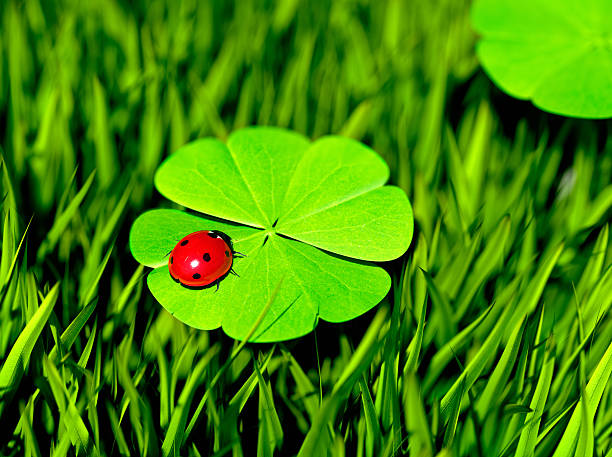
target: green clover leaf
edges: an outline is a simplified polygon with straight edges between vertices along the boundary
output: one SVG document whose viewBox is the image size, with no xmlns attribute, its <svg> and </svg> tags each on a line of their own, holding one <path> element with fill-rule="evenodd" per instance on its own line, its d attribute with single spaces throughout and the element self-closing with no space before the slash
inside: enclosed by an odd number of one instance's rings
<svg viewBox="0 0 612 457">
<path fill-rule="evenodd" d="M 612 118 L 612 3 L 608 0 L 594 0 L 583 2 L 572 0 L 477 0 L 472 8 L 472 22 L 474 27 L 483 37 L 477 46 L 477 54 L 485 70 L 497 86 L 514 97 L 532 100 L 535 105 L 546 111 L 567 116 L 586 118 Z"/>
<path fill-rule="evenodd" d="M 182 147 L 161 164 L 155 176 L 155 185 L 162 195 L 173 201 L 204 214 L 196 215 L 172 209 L 151 210 L 138 217 L 130 231 L 130 248 L 137 261 L 154 269 L 147 278 L 149 288 L 156 299 L 180 321 L 200 329 L 222 328 L 231 338 L 244 339 L 268 302 L 282 277 L 282 286 L 251 341 L 268 342 L 296 338 L 312 331 L 320 318 L 330 322 L 343 322 L 359 316 L 380 302 L 388 292 L 391 282 L 388 272 L 370 262 L 394 260 L 405 252 L 412 238 L 413 220 L 410 203 L 401 188 L 383 185 L 389 178 L 389 168 L 374 151 L 352 139 L 330 136 L 311 143 L 299 134 L 273 127 L 252 127 L 232 132 L 226 144 L 210 138 L 195 141 Z M 214 287 L 198 290 L 185 288 L 171 278 L 168 269 L 168 254 L 184 235 L 203 229 L 223 231 L 232 238 L 234 248 L 247 256 L 234 259 L 234 269 L 240 277 L 229 275 L 222 281 L 218 292 Z"/>
</svg>

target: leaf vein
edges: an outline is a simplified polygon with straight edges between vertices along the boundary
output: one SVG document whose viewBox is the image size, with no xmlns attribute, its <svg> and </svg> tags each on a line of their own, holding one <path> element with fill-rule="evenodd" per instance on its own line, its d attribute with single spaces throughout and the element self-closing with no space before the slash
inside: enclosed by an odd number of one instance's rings
<svg viewBox="0 0 612 457">
<path fill-rule="evenodd" d="M 269 226 L 270 222 L 267 218 L 267 215 L 262 209 L 259 204 L 258 200 L 257 200 L 249 182 L 246 177 L 239 165 L 234 153 L 228 145 L 228 150 L 237 170 L 245 185 L 250 194 L 253 201 L 263 217 L 265 221 Z"/>
</svg>

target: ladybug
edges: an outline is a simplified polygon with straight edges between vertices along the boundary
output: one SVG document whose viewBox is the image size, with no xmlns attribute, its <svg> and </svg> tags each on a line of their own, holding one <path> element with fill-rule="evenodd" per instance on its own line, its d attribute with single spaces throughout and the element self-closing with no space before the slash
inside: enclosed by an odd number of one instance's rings
<svg viewBox="0 0 612 457">
<path fill-rule="evenodd" d="M 171 277 L 184 286 L 192 288 L 202 288 L 216 284 L 218 291 L 220 281 L 230 273 L 238 275 L 232 269 L 234 255 L 242 255 L 234 251 L 230 237 L 223 232 L 212 230 L 203 230 L 189 234 L 180 240 L 169 254 L 168 266 Z"/>
</svg>

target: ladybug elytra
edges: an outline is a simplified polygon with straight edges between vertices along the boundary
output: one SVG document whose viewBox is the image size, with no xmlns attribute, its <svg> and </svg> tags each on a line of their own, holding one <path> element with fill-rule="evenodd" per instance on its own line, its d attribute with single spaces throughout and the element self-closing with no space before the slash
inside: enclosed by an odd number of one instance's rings
<svg viewBox="0 0 612 457">
<path fill-rule="evenodd" d="M 181 239 L 170 253 L 168 264 L 171 277 L 184 286 L 200 288 L 216 284 L 218 289 L 220 281 L 229 273 L 237 274 L 232 270 L 233 258 L 236 253 L 233 249 L 230 237 L 222 232 L 213 230 L 202 230 L 190 234 Z"/>
</svg>

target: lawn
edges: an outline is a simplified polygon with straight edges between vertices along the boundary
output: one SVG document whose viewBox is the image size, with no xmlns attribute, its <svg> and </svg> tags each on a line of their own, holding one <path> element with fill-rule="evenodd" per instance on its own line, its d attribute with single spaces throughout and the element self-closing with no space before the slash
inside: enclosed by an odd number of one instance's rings
<svg viewBox="0 0 612 457">
<path fill-rule="evenodd" d="M 403 1 L 331 0 L 228 1 L 0 0 L 0 150 L 1 156 L 0 369 L 0 456 L 132 455 L 195 456 L 480 456 L 612 456 L 612 243 L 608 232 L 612 213 L 612 120 L 571 119 L 542 111 L 501 91 L 480 67 L 468 0 Z M 408 251 L 396 260 L 379 263 L 391 276 L 391 290 L 379 304 L 355 319 L 340 323 L 321 322 L 312 333 L 282 342 L 247 343 L 232 339 L 222 329 L 199 331 L 176 319 L 156 301 L 146 284 L 147 269 L 130 253 L 130 228 L 139 215 L 153 208 L 184 209 L 161 196 L 153 182 L 159 164 L 186 143 L 206 136 L 225 141 L 234 131 L 250 125 L 283 127 L 315 140 L 332 133 L 357 140 L 374 149 L 390 167 L 390 182 L 406 192 L 414 213 L 414 233 Z"/>
</svg>

